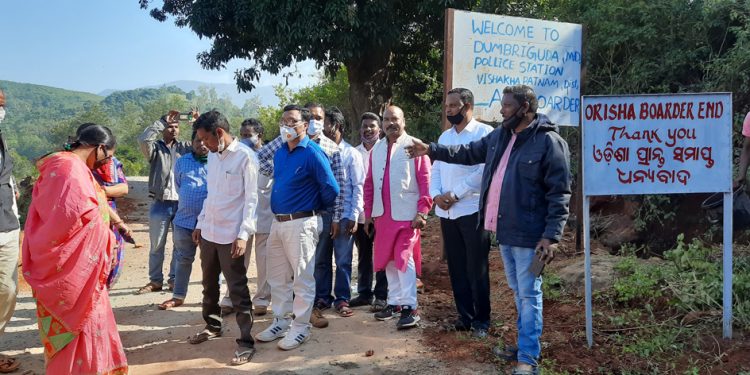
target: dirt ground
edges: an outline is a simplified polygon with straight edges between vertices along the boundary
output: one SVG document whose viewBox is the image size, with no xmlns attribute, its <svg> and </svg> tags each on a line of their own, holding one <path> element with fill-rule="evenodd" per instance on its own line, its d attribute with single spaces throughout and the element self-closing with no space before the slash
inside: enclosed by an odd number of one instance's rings
<svg viewBox="0 0 750 375">
<path fill-rule="evenodd" d="M 363 308 L 355 308 L 355 316 L 342 319 L 329 312 L 330 327 L 324 329 L 313 329 L 312 339 L 298 349 L 287 352 L 277 349 L 274 343 L 257 343 L 258 352 L 252 362 L 244 366 L 232 367 L 227 365 L 235 344 L 236 326 L 232 320 L 228 325 L 229 331 L 220 339 L 197 345 L 189 345 L 185 338 L 203 328 L 200 312 L 200 260 L 195 262 L 186 304 L 171 311 L 159 311 L 155 305 L 171 297 L 165 291 L 135 297 L 132 292 L 147 282 L 148 237 L 147 228 L 148 201 L 145 191 L 145 178 L 130 178 L 131 194 L 120 206 L 143 248 L 128 247 L 124 273 L 110 295 L 132 374 L 231 374 L 249 372 L 268 375 L 315 374 L 363 374 L 386 375 L 427 374 L 494 374 L 510 372 L 510 365 L 493 358 L 489 350 L 497 343 L 514 343 L 516 314 L 511 292 L 507 286 L 499 253 L 494 246 L 490 254 L 492 317 L 489 340 L 475 340 L 465 333 L 448 331 L 446 327 L 456 316 L 446 263 L 441 260 L 442 247 L 438 219 L 432 218 L 422 237 L 424 293 L 419 296 L 422 321 L 419 328 L 408 331 L 397 331 L 393 322 L 378 322 Z M 657 357 L 644 358 L 624 353 L 613 337 L 616 332 L 607 328 L 607 314 L 614 313 L 611 307 L 601 303 L 595 304 L 595 346 L 591 349 L 586 348 L 583 297 L 566 293 L 562 298 L 544 300 L 545 327 L 542 339 L 542 366 L 545 374 L 652 374 L 651 365 L 666 361 Z M 706 323 L 699 338 L 700 348 L 668 359 L 674 365 L 669 374 L 684 374 L 697 365 L 700 374 L 750 374 L 750 340 L 747 333 L 736 329 L 734 340 L 721 340 L 721 323 L 715 319 Z M 37 333 L 34 303 L 28 285 L 22 285 L 15 314 L 5 334 L 0 337 L 0 354 L 15 356 L 23 361 L 23 368 L 43 374 L 43 356 Z M 566 235 L 557 258 L 547 270 L 553 272 L 580 259 L 583 255 L 575 251 L 573 237 L 570 230 Z M 253 331 L 257 332 L 265 328 L 273 318 L 266 316 L 256 319 Z M 255 281 L 254 263 L 250 266 L 251 292 Z M 167 247 L 167 259 L 171 259 L 171 239 Z M 594 253 L 605 251 L 594 243 Z M 370 349 L 375 353 L 371 356 L 365 356 Z M 643 321 L 644 327 L 655 322 Z"/>
<path fill-rule="evenodd" d="M 365 308 L 356 308 L 354 317 L 342 318 L 331 312 L 326 313 L 331 325 L 324 329 L 314 329 L 310 340 L 298 349 L 286 352 L 278 349 L 275 343 L 257 343 L 258 352 L 250 364 L 235 367 L 227 365 L 235 347 L 237 328 L 233 320 L 228 323 L 228 331 L 222 338 L 197 345 L 187 343 L 186 338 L 202 329 L 204 324 L 200 312 L 201 291 L 200 280 L 200 259 L 194 263 L 186 304 L 169 311 L 158 311 L 157 305 L 172 296 L 164 291 L 139 296 L 133 295 L 133 291 L 147 282 L 148 248 L 148 230 L 147 226 L 148 204 L 145 178 L 130 178 L 130 195 L 120 205 L 126 220 L 134 231 L 137 242 L 144 246 L 137 249 L 128 244 L 124 272 L 110 293 L 110 297 L 132 374 L 231 374 L 248 372 L 269 375 L 304 374 L 361 374 L 390 375 L 423 374 L 473 374 L 495 372 L 493 364 L 463 363 L 456 367 L 441 359 L 442 355 L 424 343 L 423 331 L 435 324 L 427 318 L 421 328 L 397 332 L 394 321 L 382 322 L 375 320 Z M 22 370 L 32 370 L 39 374 L 44 374 L 44 361 L 36 324 L 35 307 L 28 285 L 22 283 L 15 314 L 6 331 L 0 338 L 0 354 L 14 356 L 23 362 Z M 256 319 L 253 329 L 254 334 L 268 326 L 272 318 L 271 314 Z M 251 292 L 255 287 L 255 263 L 250 266 Z M 170 238 L 167 247 L 167 259 L 171 259 L 172 247 Z M 370 349 L 375 353 L 371 356 L 365 356 Z M 422 297 L 422 303 L 428 303 L 429 298 Z"/>
</svg>

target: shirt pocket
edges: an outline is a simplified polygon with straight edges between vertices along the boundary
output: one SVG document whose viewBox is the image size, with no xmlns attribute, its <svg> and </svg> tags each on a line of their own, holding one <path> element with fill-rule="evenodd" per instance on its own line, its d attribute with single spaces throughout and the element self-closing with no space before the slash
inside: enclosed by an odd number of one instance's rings
<svg viewBox="0 0 750 375">
<path fill-rule="evenodd" d="M 222 181 L 219 184 L 219 191 L 225 193 L 232 193 L 243 190 L 243 179 L 242 175 L 230 172 L 224 172 Z"/>
<path fill-rule="evenodd" d="M 531 154 L 524 154 L 520 156 L 518 167 L 520 176 L 525 179 L 533 181 L 537 181 L 541 179 L 541 162 L 545 153 L 533 153 Z"/>
</svg>

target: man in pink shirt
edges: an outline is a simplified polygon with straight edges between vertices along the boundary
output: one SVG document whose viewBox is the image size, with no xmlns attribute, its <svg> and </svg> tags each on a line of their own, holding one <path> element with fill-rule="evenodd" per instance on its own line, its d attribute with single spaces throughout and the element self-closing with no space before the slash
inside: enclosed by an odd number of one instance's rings
<svg viewBox="0 0 750 375">
<path fill-rule="evenodd" d="M 507 281 L 514 294 L 518 315 L 518 346 L 497 350 L 496 355 L 518 363 L 513 371 L 514 375 L 538 375 L 538 362 L 541 350 L 539 339 L 542 331 L 542 277 L 532 272 L 531 266 L 538 253 L 544 263 L 552 260 L 557 243 L 560 239 L 569 212 L 570 186 L 571 180 L 568 145 L 557 132 L 557 127 L 543 114 L 537 113 L 538 101 L 532 88 L 524 85 L 506 87 L 503 91 L 502 104 L 503 125 L 479 140 L 456 146 L 446 146 L 432 143 L 428 146 L 417 139 L 407 150 L 412 156 L 429 155 L 433 160 L 466 165 L 485 164 L 480 191 L 478 225 L 483 225 L 486 230 L 495 232 L 503 260 Z"/>
</svg>

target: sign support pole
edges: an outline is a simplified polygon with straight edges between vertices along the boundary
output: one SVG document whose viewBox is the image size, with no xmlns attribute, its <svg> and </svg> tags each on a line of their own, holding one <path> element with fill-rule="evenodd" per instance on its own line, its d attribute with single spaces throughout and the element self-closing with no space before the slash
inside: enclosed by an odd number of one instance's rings
<svg viewBox="0 0 750 375">
<path fill-rule="evenodd" d="M 586 337 L 589 349 L 593 346 L 593 333 L 592 310 L 592 292 L 591 257 L 590 234 L 590 205 L 589 196 L 583 195 L 582 204 L 583 202 L 583 232 L 585 256 L 585 309 L 586 331 Z"/>
<path fill-rule="evenodd" d="M 723 338 L 728 339 L 732 339 L 732 305 L 733 263 L 732 257 L 733 225 L 733 192 L 724 193 L 723 202 L 723 310 Z"/>
</svg>

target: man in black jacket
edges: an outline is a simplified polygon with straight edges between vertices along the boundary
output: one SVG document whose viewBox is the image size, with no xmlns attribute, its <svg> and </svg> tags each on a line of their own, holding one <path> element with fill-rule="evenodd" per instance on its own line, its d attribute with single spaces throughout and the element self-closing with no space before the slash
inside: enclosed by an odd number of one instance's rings
<svg viewBox="0 0 750 375">
<path fill-rule="evenodd" d="M 542 329 L 542 278 L 529 270 L 537 254 L 544 263 L 554 259 L 554 251 L 562 236 L 562 232 L 567 219 L 571 177 L 569 163 L 569 152 L 567 144 L 557 132 L 557 128 L 544 114 L 536 113 L 538 102 L 532 87 L 520 85 L 504 88 L 502 104 L 503 125 L 481 139 L 468 144 L 450 147 L 432 143 L 428 146 L 418 140 L 406 151 L 413 157 L 427 154 L 434 160 L 467 165 L 485 163 L 480 194 L 478 224 L 495 233 L 500 248 L 508 283 L 513 291 L 519 317 L 517 346 L 497 351 L 498 355 L 519 362 L 512 374 L 520 375 L 536 374 L 541 349 L 539 339 Z"/>
<path fill-rule="evenodd" d="M 8 149 L 7 144 L 2 132 L 0 132 L 0 334 L 3 333 L 14 312 L 16 301 L 18 278 L 19 236 L 19 227 L 18 212 L 12 174 L 13 162 Z M 21 365 L 16 359 L 0 356 L 0 372 L 12 372 Z M 0 123 L 5 119 L 5 93 L 0 89 Z"/>
<path fill-rule="evenodd" d="M 172 221 L 177 211 L 178 197 L 173 170 L 174 164 L 179 157 L 192 151 L 191 141 L 179 141 L 179 112 L 173 110 L 146 128 L 138 138 L 138 142 L 142 153 L 149 161 L 150 167 L 148 187 L 150 196 L 154 199 L 149 212 L 149 229 L 150 243 L 149 266 L 149 282 L 135 293 L 140 294 L 163 290 L 163 270 L 164 254 L 168 230 L 172 225 Z M 168 290 L 172 290 L 174 283 L 176 259 L 173 255 L 169 270 Z M 161 139 L 156 139 L 161 135 Z"/>
</svg>

